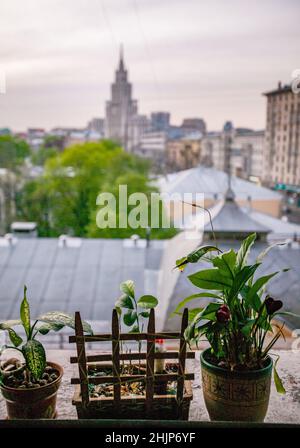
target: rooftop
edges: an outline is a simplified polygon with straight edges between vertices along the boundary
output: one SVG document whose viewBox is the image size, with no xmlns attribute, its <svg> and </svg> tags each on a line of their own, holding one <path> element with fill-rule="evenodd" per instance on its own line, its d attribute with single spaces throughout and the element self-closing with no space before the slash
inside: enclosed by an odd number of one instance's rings
<svg viewBox="0 0 300 448">
<path fill-rule="evenodd" d="M 120 296 L 119 283 L 130 278 L 135 281 L 137 294 L 157 294 L 158 273 L 165 241 L 152 241 L 150 247 L 146 248 L 144 244 L 134 245 L 131 240 L 91 239 L 71 239 L 72 244 L 56 238 L 15 239 L 14 244 L 0 246 L 0 312 L 1 320 L 18 317 L 20 302 L 22 297 L 24 284 L 28 285 L 28 296 L 35 316 L 51 310 L 60 310 L 71 313 L 80 310 L 86 319 L 103 322 L 101 327 L 105 332 L 105 325 L 111 318 L 111 311 L 117 298 Z"/>
<path fill-rule="evenodd" d="M 225 201 L 224 205 L 220 210 L 218 214 L 213 218 L 213 228 L 215 233 L 232 233 L 247 234 L 255 232 L 258 234 L 266 234 L 270 232 L 270 228 L 269 228 L 255 220 L 250 215 L 243 212 L 241 208 L 237 205 L 235 201 Z M 204 229 L 207 233 L 211 231 L 211 226 L 209 222 Z"/>
<path fill-rule="evenodd" d="M 219 195 L 223 197 L 228 185 L 228 178 L 225 172 L 214 169 L 200 166 L 194 168 L 170 174 L 159 179 L 158 185 L 162 192 L 165 192 L 170 194 L 177 193 L 181 194 L 188 193 L 196 194 L 197 193 L 204 193 L 206 198 L 214 198 L 214 195 Z M 237 200 L 250 198 L 253 200 L 259 199 L 266 200 L 281 200 L 281 195 L 277 192 L 257 185 L 253 183 L 234 176 L 233 175 L 231 183 L 235 196 Z"/>
<path fill-rule="evenodd" d="M 266 96 L 271 96 L 280 94 L 288 92 L 292 92 L 291 85 L 288 84 L 282 85 L 280 81 L 277 88 L 271 91 L 265 92 L 262 94 Z"/>
</svg>

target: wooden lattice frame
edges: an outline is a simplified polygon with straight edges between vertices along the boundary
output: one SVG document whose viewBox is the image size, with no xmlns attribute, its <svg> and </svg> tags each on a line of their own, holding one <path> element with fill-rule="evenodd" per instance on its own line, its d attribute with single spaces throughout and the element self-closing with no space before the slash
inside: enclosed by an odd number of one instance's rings
<svg viewBox="0 0 300 448">
<path fill-rule="evenodd" d="M 113 399 L 116 406 L 121 399 L 121 383 L 128 381 L 145 381 L 145 390 L 146 410 L 148 411 L 151 407 L 154 396 L 154 385 L 155 381 L 162 383 L 170 381 L 176 381 L 177 385 L 176 400 L 180 409 L 183 403 L 185 380 L 194 380 L 194 373 L 185 373 L 186 359 L 195 357 L 195 352 L 187 352 L 187 345 L 184 337 L 184 333 L 188 323 L 188 309 L 185 309 L 182 316 L 181 329 L 180 333 L 174 332 L 155 332 L 155 311 L 151 308 L 148 324 L 147 333 L 120 333 L 119 328 L 119 321 L 116 309 L 112 311 L 112 334 L 84 335 L 81 317 L 79 312 L 75 312 L 75 336 L 69 336 L 69 343 L 76 343 L 77 351 L 77 356 L 69 358 L 71 363 L 78 363 L 79 371 L 79 378 L 71 378 L 71 384 L 80 384 L 82 406 L 87 407 L 90 401 L 88 384 L 95 384 L 112 383 L 114 392 Z M 146 374 L 130 375 L 121 375 L 120 370 L 120 361 L 133 361 L 137 361 L 142 360 L 146 360 Z M 155 359 L 178 359 L 178 373 L 158 374 L 154 374 L 154 365 Z M 107 376 L 95 377 L 89 376 L 88 367 L 88 363 L 100 362 L 101 361 L 112 361 L 112 376 Z M 86 356 L 85 343 L 112 341 L 112 353 Z M 147 341 L 147 348 L 146 352 L 133 353 L 120 353 L 120 341 Z M 175 351 L 168 351 L 161 353 L 155 351 L 155 339 L 180 340 L 179 352 Z"/>
</svg>

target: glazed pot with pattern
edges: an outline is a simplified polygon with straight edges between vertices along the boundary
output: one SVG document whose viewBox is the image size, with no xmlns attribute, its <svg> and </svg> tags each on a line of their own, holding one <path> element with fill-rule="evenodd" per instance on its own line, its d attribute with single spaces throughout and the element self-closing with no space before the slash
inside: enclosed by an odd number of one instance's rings
<svg viewBox="0 0 300 448">
<path fill-rule="evenodd" d="M 266 365 L 263 369 L 248 371 L 231 371 L 215 365 L 208 361 L 208 356 L 211 349 L 207 349 L 200 354 L 202 377 L 202 384 L 205 404 L 211 420 L 216 421 L 238 421 L 263 422 L 267 412 L 269 401 L 273 361 L 269 356 L 267 359 Z"/>
</svg>

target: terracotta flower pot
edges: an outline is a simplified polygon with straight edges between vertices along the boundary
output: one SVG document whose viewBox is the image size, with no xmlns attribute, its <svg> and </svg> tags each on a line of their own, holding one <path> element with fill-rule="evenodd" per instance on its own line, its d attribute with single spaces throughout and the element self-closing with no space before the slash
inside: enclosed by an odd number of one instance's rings
<svg viewBox="0 0 300 448">
<path fill-rule="evenodd" d="M 59 377 L 51 383 L 38 388 L 26 389 L 14 388 L 1 385 L 1 390 L 6 402 L 8 417 L 8 419 L 52 419 L 56 417 L 56 402 L 57 392 L 60 385 L 63 373 L 63 368 L 56 363 L 48 362 L 47 365 L 56 369 L 59 373 Z"/>
<path fill-rule="evenodd" d="M 236 372 L 231 372 L 223 368 L 211 364 L 206 358 L 211 349 L 207 349 L 201 353 L 200 360 L 201 360 L 202 382 L 205 404 L 211 420 L 226 421 L 248 421 L 263 422 L 268 408 L 273 361 L 268 357 L 267 366 L 259 370 Z"/>
</svg>

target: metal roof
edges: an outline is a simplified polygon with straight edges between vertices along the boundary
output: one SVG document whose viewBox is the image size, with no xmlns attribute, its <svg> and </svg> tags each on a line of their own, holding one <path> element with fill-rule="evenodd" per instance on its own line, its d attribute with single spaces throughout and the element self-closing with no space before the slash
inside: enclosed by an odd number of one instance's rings
<svg viewBox="0 0 300 448">
<path fill-rule="evenodd" d="M 226 173 L 215 169 L 202 166 L 199 166 L 194 168 L 170 174 L 159 179 L 157 184 L 162 192 L 166 192 L 170 194 L 175 193 L 183 194 L 188 193 L 196 194 L 197 193 L 204 193 L 206 198 L 213 198 L 216 193 L 219 197 L 224 197 L 224 192 L 226 192 L 228 184 L 228 177 Z M 281 196 L 279 193 L 240 178 L 233 176 L 232 177 L 231 185 L 237 200 L 250 198 L 253 200 L 259 199 L 266 200 L 281 200 Z"/>
<path fill-rule="evenodd" d="M 270 229 L 257 221 L 250 216 L 243 212 L 239 206 L 233 201 L 225 201 L 223 206 L 217 215 L 213 219 L 213 228 L 215 233 L 228 233 L 251 233 L 255 232 L 260 233 L 269 233 Z M 207 232 L 211 231 L 211 226 L 209 222 L 203 230 Z"/>
<path fill-rule="evenodd" d="M 120 282 L 130 279 L 135 281 L 137 294 L 157 294 L 158 276 L 163 249 L 165 245 L 165 241 L 152 241 L 148 249 L 142 244 L 135 246 L 126 240 L 110 239 L 82 239 L 80 245 L 60 245 L 58 239 L 52 238 L 37 238 L 33 239 L 18 239 L 14 244 L 0 246 L 0 321 L 6 319 L 17 318 L 22 297 L 24 283 L 28 288 L 28 296 L 32 309 L 32 317 L 51 310 L 59 310 L 71 313 L 80 310 L 84 319 L 107 322 L 111 320 L 111 312 L 116 300 L 120 295 L 119 286 Z"/>
</svg>

